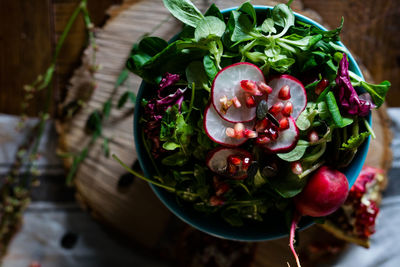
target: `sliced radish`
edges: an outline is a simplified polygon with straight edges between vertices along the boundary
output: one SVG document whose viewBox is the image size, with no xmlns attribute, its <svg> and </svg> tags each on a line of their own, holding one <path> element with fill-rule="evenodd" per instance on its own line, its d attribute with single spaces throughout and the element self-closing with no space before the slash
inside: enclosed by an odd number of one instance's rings
<svg viewBox="0 0 400 267">
<path fill-rule="evenodd" d="M 261 82 L 265 82 L 264 76 L 261 70 L 256 65 L 245 62 L 241 62 L 229 66 L 221 70 L 216 76 L 213 82 L 211 94 L 212 103 L 215 109 L 224 120 L 231 122 L 247 122 L 253 120 L 256 115 L 256 107 L 248 107 L 246 104 L 246 91 L 241 88 L 241 81 L 245 80 L 252 81 L 256 83 Z M 236 97 L 241 103 L 241 107 L 235 107 L 231 106 L 226 112 L 221 105 L 220 99 L 224 98 L 225 96 L 229 99 Z"/>
<path fill-rule="evenodd" d="M 227 136 L 226 132 L 227 128 L 234 128 L 235 124 L 224 120 L 219 116 L 215 109 L 213 105 L 209 104 L 205 110 L 203 123 L 205 131 L 209 138 L 215 142 L 223 145 L 232 147 L 239 146 L 245 142 L 248 138 L 245 137 L 238 139 Z M 253 129 L 254 122 L 243 123 L 246 129 Z"/>
<path fill-rule="evenodd" d="M 252 155 L 248 151 L 237 148 L 233 148 L 219 147 L 209 152 L 206 163 L 210 170 L 219 175 L 230 178 L 239 180 L 247 178 L 247 170 L 251 163 L 252 159 Z"/>
<path fill-rule="evenodd" d="M 294 77 L 286 74 L 276 77 L 272 78 L 267 84 L 273 88 L 272 93 L 268 96 L 268 100 L 267 102 L 269 107 L 271 107 L 275 104 L 280 101 L 285 105 L 289 100 L 291 102 L 293 107 L 291 116 L 296 120 L 300 114 L 305 108 L 307 103 L 307 99 L 306 92 L 304 87 L 300 81 Z M 290 89 L 289 94 L 285 91 L 287 85 Z M 281 91 L 282 87 L 285 89 Z M 286 99 L 289 95 L 290 98 Z"/>
<path fill-rule="evenodd" d="M 282 153 L 287 152 L 291 150 L 296 146 L 299 136 L 299 131 L 295 123 L 295 120 L 291 117 L 288 118 L 289 122 L 289 128 L 285 130 L 279 131 L 279 135 L 277 139 L 270 142 L 262 146 L 265 148 L 270 151 L 274 153 Z"/>
</svg>

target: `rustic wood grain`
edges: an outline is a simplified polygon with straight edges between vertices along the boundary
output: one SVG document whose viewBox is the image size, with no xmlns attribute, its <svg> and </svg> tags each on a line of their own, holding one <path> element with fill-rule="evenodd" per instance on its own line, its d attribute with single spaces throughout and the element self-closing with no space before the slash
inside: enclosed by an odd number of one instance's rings
<svg viewBox="0 0 400 267">
<path fill-rule="evenodd" d="M 50 12 L 51 4 L 49 0 L 26 1 L 21 0 L 19 1 L 0 1 L 0 16 L 1 20 L 0 27 L 0 112 L 18 114 L 21 112 L 21 103 L 24 97 L 23 85 L 30 83 L 35 79 L 38 74 L 44 72 L 50 63 L 51 57 L 50 53 L 51 49 L 51 36 L 52 32 L 50 24 L 51 16 Z M 44 97 L 44 93 L 39 93 L 36 99 L 30 104 L 29 111 L 32 115 L 43 108 Z"/>
</svg>

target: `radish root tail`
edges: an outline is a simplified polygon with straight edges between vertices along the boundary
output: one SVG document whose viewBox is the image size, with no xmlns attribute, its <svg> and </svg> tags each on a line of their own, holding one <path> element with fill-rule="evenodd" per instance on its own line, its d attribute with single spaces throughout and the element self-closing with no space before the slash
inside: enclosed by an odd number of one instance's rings
<svg viewBox="0 0 400 267">
<path fill-rule="evenodd" d="M 297 224 L 300 219 L 300 216 L 297 214 L 295 214 L 293 218 L 290 230 L 290 236 L 289 245 L 293 255 L 294 256 L 296 261 L 297 267 L 301 267 L 299 258 L 295 250 L 294 245 L 295 239 L 294 241 L 296 226 L 297 228 Z"/>
</svg>

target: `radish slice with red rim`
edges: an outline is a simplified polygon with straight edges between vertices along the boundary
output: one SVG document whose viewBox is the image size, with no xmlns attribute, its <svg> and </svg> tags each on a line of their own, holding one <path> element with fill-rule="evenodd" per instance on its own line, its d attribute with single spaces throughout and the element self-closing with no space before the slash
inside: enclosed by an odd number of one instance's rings
<svg viewBox="0 0 400 267">
<path fill-rule="evenodd" d="M 239 122 L 247 122 L 253 120 L 256 115 L 256 107 L 252 107 L 250 108 L 246 106 L 246 98 L 245 93 L 247 92 L 241 88 L 241 80 L 247 80 L 255 82 L 265 82 L 264 76 L 261 70 L 256 65 L 245 62 L 240 62 L 224 68 L 217 74 L 213 82 L 211 94 L 212 103 L 215 109 L 222 118 L 227 121 L 236 123 Z M 235 97 L 237 97 L 241 104 L 241 107 L 237 108 L 232 105 L 224 114 L 220 101 L 225 95 L 229 100 Z"/>
<path fill-rule="evenodd" d="M 295 120 L 291 117 L 289 117 L 289 128 L 285 130 L 281 131 L 279 131 L 279 135 L 277 139 L 267 144 L 263 145 L 264 148 L 274 153 L 282 153 L 291 151 L 297 144 L 297 143 L 299 136 L 299 131 L 295 123 Z"/>
<path fill-rule="evenodd" d="M 252 159 L 252 155 L 248 151 L 237 148 L 233 148 L 219 147 L 209 152 L 206 162 L 209 169 L 213 172 L 219 175 L 233 179 L 239 180 L 247 178 L 247 170 L 251 163 Z"/>
<path fill-rule="evenodd" d="M 218 114 L 212 105 L 209 104 L 205 109 L 203 125 L 206 133 L 210 139 L 217 143 L 227 146 L 233 147 L 238 146 L 242 144 L 247 141 L 247 138 L 238 139 L 227 136 L 226 131 L 227 128 L 234 128 L 235 123 L 233 123 L 223 120 Z M 249 129 L 253 129 L 254 122 L 244 123 L 245 128 Z"/>
<path fill-rule="evenodd" d="M 267 103 L 269 107 L 271 107 L 280 100 L 284 104 L 289 101 L 293 104 L 293 110 L 291 116 L 296 120 L 300 114 L 305 108 L 307 103 L 307 98 L 305 89 L 303 85 L 299 80 L 294 77 L 290 75 L 285 74 L 272 78 L 267 84 L 274 89 L 271 94 L 269 94 Z M 279 99 L 279 93 L 282 87 L 286 86 L 285 85 L 289 86 L 290 90 L 290 98 L 286 100 Z"/>
</svg>

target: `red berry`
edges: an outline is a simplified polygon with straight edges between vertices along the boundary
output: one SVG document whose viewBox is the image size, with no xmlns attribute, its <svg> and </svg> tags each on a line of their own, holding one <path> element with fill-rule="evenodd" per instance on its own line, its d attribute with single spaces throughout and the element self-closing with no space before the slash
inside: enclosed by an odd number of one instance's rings
<svg viewBox="0 0 400 267">
<path fill-rule="evenodd" d="M 279 98 L 283 100 L 287 100 L 291 98 L 290 91 L 290 87 L 288 85 L 284 85 L 280 90 L 278 96 Z"/>
<path fill-rule="evenodd" d="M 284 104 L 284 106 L 282 110 L 282 114 L 287 117 L 289 117 L 293 111 L 293 106 L 292 102 L 288 101 Z"/>
</svg>

